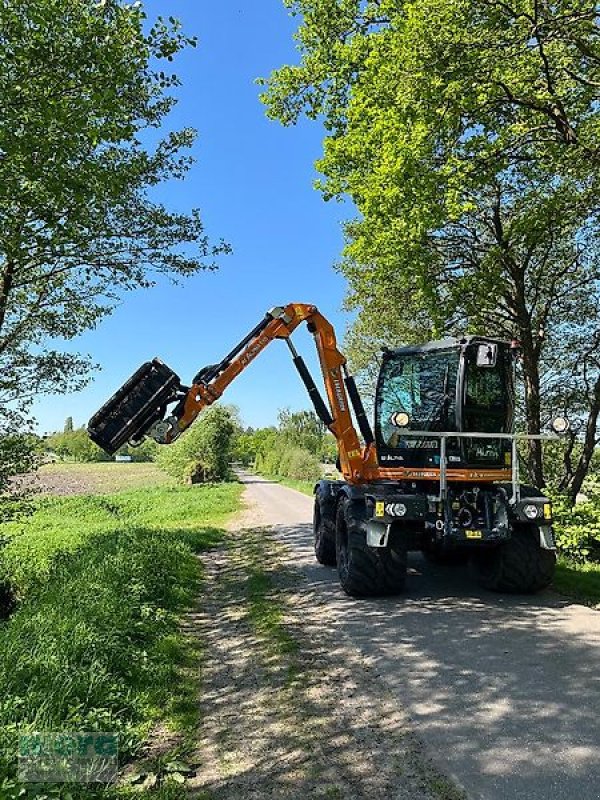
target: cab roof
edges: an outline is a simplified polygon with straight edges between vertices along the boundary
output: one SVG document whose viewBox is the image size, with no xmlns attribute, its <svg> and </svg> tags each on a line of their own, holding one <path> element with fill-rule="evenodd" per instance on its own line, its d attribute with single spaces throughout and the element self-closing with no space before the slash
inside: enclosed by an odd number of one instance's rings
<svg viewBox="0 0 600 800">
<path fill-rule="evenodd" d="M 413 344 L 394 349 L 390 348 L 384 348 L 383 353 L 384 359 L 398 355 L 404 355 L 414 353 L 418 353 L 441 350 L 453 350 L 460 349 L 474 343 L 495 343 L 507 347 L 511 344 L 506 340 L 490 337 L 471 335 L 460 337 L 450 337 L 421 344 Z"/>
</svg>

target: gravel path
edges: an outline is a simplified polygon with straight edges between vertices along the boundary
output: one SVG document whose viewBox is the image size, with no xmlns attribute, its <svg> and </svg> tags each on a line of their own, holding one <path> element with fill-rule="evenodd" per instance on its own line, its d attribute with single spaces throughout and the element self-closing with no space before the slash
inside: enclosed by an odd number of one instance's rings
<svg viewBox="0 0 600 800">
<path fill-rule="evenodd" d="M 373 659 L 361 653 L 346 636 L 339 640 L 332 625 L 332 610 L 324 598 L 315 597 L 313 584 L 294 566 L 291 546 L 277 543 L 268 527 L 274 516 L 263 504 L 255 504 L 250 486 L 246 489 L 247 511 L 231 526 L 229 547 L 204 555 L 204 588 L 199 610 L 188 619 L 186 628 L 196 632 L 204 646 L 201 731 L 194 758 L 196 773 L 186 786 L 202 800 L 307 800 L 311 798 L 354 800 L 459 800 L 464 796 L 428 759 L 403 708 L 381 680 Z M 269 587 L 257 618 L 252 617 L 252 586 L 257 582 Z M 304 500 L 304 496 L 292 492 L 290 498 Z M 262 625 L 262 617 L 273 619 L 270 625 Z"/>
<path fill-rule="evenodd" d="M 282 563 L 300 572 L 303 586 L 293 599 L 301 609 L 296 617 L 309 638 L 320 631 L 323 651 L 345 669 L 351 664 L 361 664 L 360 674 L 369 674 L 366 692 L 383 699 L 404 720 L 397 730 L 414 724 L 441 771 L 466 788 L 470 800 L 505 800 L 513 798 L 532 800 L 597 800 L 600 796 L 600 613 L 547 592 L 533 597 L 495 595 L 479 589 L 463 568 L 430 566 L 417 554 L 411 557 L 407 590 L 404 597 L 373 600 L 351 600 L 340 591 L 335 570 L 318 566 L 313 556 L 311 531 L 312 499 L 261 478 L 243 475 L 247 498 L 261 524 L 270 525 L 282 547 Z M 377 745 L 370 756 L 377 763 L 380 753 Z M 410 724 L 401 709 L 410 714 Z"/>
</svg>

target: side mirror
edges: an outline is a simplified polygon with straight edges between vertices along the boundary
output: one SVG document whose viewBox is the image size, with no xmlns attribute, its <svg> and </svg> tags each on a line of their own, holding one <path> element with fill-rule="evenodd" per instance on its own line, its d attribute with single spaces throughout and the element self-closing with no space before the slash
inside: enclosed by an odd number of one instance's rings
<svg viewBox="0 0 600 800">
<path fill-rule="evenodd" d="M 477 346 L 476 363 L 477 367 L 495 367 L 497 360 L 497 355 L 498 349 L 497 344 L 493 343 L 481 344 Z"/>
<path fill-rule="evenodd" d="M 550 426 L 554 432 L 558 435 L 563 435 L 569 431 L 571 426 L 567 418 L 565 417 L 558 416 L 551 421 Z"/>
</svg>

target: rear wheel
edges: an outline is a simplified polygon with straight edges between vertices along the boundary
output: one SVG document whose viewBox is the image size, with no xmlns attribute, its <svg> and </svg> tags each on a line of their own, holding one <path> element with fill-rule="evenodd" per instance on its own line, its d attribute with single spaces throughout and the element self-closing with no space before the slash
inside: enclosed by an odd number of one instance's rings
<svg viewBox="0 0 600 800">
<path fill-rule="evenodd" d="M 505 543 L 492 551 L 478 554 L 474 562 L 480 584 L 486 588 L 495 591 L 513 593 L 533 593 L 547 587 L 553 580 L 556 560 L 555 552 L 540 547 L 538 528 L 522 526 L 513 530 L 511 538 Z"/>
<path fill-rule="evenodd" d="M 336 517 L 336 548 L 338 571 L 341 585 L 345 592 L 352 596 L 358 597 L 397 594 L 403 590 L 406 576 L 406 549 L 397 542 L 389 541 L 387 548 L 369 548 L 366 542 L 366 507 L 364 501 L 345 498 L 339 502 Z"/>
<path fill-rule="evenodd" d="M 336 566 L 335 527 L 324 518 L 322 514 L 318 494 L 315 498 L 313 518 L 314 549 L 316 558 L 319 563 L 328 566 Z"/>
</svg>

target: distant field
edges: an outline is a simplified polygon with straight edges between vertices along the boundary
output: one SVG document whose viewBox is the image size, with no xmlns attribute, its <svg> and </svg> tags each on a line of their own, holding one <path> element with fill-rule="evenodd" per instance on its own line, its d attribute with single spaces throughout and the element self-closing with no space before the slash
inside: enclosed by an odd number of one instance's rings
<svg viewBox="0 0 600 800">
<path fill-rule="evenodd" d="M 48 464 L 41 467 L 36 475 L 31 476 L 27 481 L 27 485 L 47 495 L 62 496 L 88 494 L 108 494 L 121 491 L 150 487 L 173 486 L 175 482 L 153 463 L 89 463 L 88 464 L 76 463 L 62 463 Z"/>
</svg>

